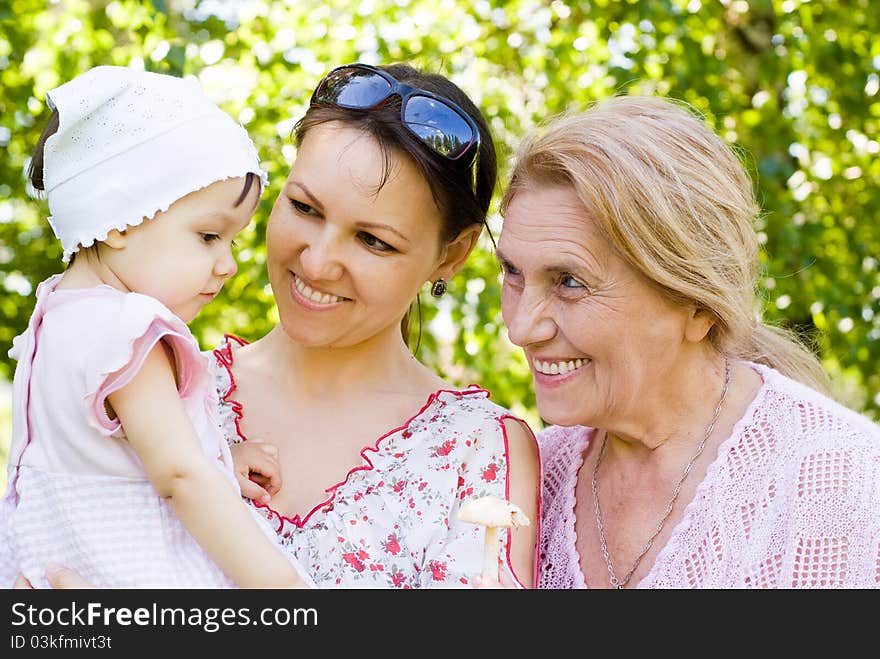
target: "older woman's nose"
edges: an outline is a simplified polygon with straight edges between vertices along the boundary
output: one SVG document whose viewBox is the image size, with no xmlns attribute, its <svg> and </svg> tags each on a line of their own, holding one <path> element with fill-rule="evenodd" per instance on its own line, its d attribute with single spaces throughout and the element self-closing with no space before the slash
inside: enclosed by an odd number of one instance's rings
<svg viewBox="0 0 880 659">
<path fill-rule="evenodd" d="M 526 288 L 519 296 L 515 303 L 506 305 L 504 319 L 511 342 L 522 347 L 547 342 L 556 336 L 556 324 L 551 315 L 546 293 L 542 291 Z"/>
</svg>

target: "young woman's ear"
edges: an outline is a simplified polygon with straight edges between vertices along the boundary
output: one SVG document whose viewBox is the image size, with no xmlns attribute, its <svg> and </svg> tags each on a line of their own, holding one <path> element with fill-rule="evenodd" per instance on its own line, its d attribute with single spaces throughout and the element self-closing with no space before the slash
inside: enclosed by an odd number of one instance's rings
<svg viewBox="0 0 880 659">
<path fill-rule="evenodd" d="M 125 231 L 120 231 L 116 229 L 112 229 L 108 234 L 106 239 L 102 243 L 113 249 L 122 249 L 125 247 L 127 240 L 127 236 Z"/>
<path fill-rule="evenodd" d="M 464 264 L 473 249 L 476 245 L 482 229 L 482 225 L 474 225 L 464 229 L 451 241 L 445 244 L 442 249 L 440 262 L 432 275 L 431 280 L 443 279 L 449 281 Z"/>
</svg>

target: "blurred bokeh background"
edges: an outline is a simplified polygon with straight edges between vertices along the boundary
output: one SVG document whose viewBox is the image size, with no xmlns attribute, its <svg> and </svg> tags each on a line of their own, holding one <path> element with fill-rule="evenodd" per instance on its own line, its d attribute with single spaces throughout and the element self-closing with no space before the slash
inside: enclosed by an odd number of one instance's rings
<svg viewBox="0 0 880 659">
<path fill-rule="evenodd" d="M 0 317 L 0 464 L 4 463 L 11 428 L 8 382 L 15 366 L 5 354 L 31 312 L 36 284 L 61 268 L 61 250 L 45 220 L 48 207 L 26 187 L 24 172 L 48 114 L 45 92 L 97 64 L 116 64 L 199 78 L 209 94 L 248 129 L 270 174 L 270 188 L 264 195 L 254 223 L 239 242 L 239 274 L 192 325 L 205 349 L 229 332 L 253 341 L 277 320 L 266 275 L 263 241 L 267 215 L 295 155 L 289 133 L 320 77 L 333 66 L 354 61 L 381 63 L 403 61 L 448 75 L 473 96 L 489 118 L 497 140 L 504 182 L 510 157 L 522 136 L 555 112 L 583 108 L 600 97 L 630 92 L 666 95 L 690 102 L 740 153 L 755 182 L 763 212 L 756 225 L 763 247 L 761 289 L 765 319 L 796 329 L 816 350 L 833 378 L 837 399 L 875 419 L 880 415 L 880 220 L 878 123 L 880 119 L 880 11 L 873 0 L 645 0 L 361 0 L 159 0 L 136 2 L 129 0 L 0 0 Z M 540 427 L 523 355 L 508 343 L 499 314 L 499 274 L 487 235 L 439 304 L 423 291 L 419 357 L 457 384 L 482 383 L 496 399 Z M 490 224 L 496 236 L 500 225 L 496 199 Z"/>
</svg>

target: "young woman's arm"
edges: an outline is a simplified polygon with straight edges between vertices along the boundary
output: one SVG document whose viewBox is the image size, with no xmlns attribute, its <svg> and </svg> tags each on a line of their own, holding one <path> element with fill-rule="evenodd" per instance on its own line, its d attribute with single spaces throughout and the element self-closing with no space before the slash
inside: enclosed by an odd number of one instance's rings
<svg viewBox="0 0 880 659">
<path fill-rule="evenodd" d="M 148 477 L 160 495 L 169 499 L 172 508 L 196 540 L 239 587 L 306 587 L 305 583 L 292 564 L 263 532 L 230 483 L 201 450 L 200 443 L 179 396 L 172 363 L 161 341 L 152 349 L 135 377 L 122 388 L 108 395 L 108 399 L 125 432 L 127 439 L 142 461 Z"/>
<path fill-rule="evenodd" d="M 522 584 L 528 588 L 534 587 L 536 575 L 535 571 L 536 563 L 538 535 L 540 524 L 540 464 L 537 445 L 533 435 L 530 430 L 518 421 L 508 418 L 504 421 L 508 443 L 510 476 L 508 501 L 520 507 L 530 520 L 530 525 L 511 529 L 511 546 L 510 559 L 516 575 Z"/>
</svg>

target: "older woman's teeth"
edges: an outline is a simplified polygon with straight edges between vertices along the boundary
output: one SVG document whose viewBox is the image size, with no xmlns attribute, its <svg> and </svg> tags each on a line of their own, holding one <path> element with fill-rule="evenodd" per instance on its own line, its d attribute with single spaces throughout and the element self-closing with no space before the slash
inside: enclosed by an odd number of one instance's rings
<svg viewBox="0 0 880 659">
<path fill-rule="evenodd" d="M 555 362 L 543 362 L 539 360 L 534 360 L 534 364 L 535 370 L 541 373 L 549 375 L 565 374 L 579 368 L 590 361 L 589 359 L 577 358 L 579 359 Z"/>
<path fill-rule="evenodd" d="M 341 302 L 344 298 L 329 294 L 316 291 L 307 285 L 298 277 L 294 275 L 295 285 L 298 292 L 305 298 L 317 304 L 331 304 Z"/>
</svg>

